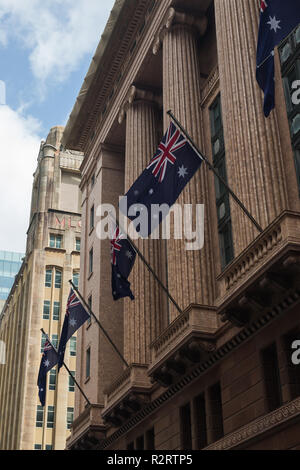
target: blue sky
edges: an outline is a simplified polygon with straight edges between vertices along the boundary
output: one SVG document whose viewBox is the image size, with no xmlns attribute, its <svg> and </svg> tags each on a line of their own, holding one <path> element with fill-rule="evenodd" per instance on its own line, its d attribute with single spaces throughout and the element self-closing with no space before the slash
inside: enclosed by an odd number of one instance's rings
<svg viewBox="0 0 300 470">
<path fill-rule="evenodd" d="M 1 160 L 0 183 L 0 218 L 1 222 L 0 239 L 0 250 L 24 251 L 29 217 L 32 177 L 35 170 L 40 140 L 45 139 L 51 127 L 58 125 L 65 125 L 69 116 L 114 3 L 114 0 L 0 0 L 0 81 L 4 83 L 6 92 L 5 104 L 0 90 L 0 154 Z"/>
</svg>

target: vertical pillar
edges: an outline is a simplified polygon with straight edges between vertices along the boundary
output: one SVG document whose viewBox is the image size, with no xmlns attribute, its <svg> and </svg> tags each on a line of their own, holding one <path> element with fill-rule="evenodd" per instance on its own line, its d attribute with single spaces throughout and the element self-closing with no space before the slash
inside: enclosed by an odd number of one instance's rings
<svg viewBox="0 0 300 470">
<path fill-rule="evenodd" d="M 150 344 L 159 334 L 165 325 L 162 312 L 162 297 L 160 289 L 156 282 L 142 261 L 137 258 L 131 278 L 132 287 L 135 297 L 135 301 L 125 300 L 124 317 L 125 339 L 125 356 L 129 363 L 137 363 L 146 364 L 150 362 Z M 130 88 L 129 93 L 122 107 L 119 120 L 121 124 L 126 113 L 126 152 L 125 175 L 125 190 L 127 191 L 133 183 L 143 171 L 156 151 L 158 142 L 157 119 L 155 97 L 153 93 L 138 89 L 134 86 Z M 136 240 L 138 247 L 160 278 L 162 277 L 160 240 Z"/>
<path fill-rule="evenodd" d="M 259 6 L 256 0 L 215 0 L 215 7 L 221 94 L 222 98 L 225 142 L 226 147 L 228 178 L 230 185 L 260 224 L 264 229 L 287 205 L 287 192 L 283 164 L 281 157 L 282 152 L 276 116 L 274 111 L 269 118 L 265 119 L 262 109 L 263 104 L 262 95 L 255 78 L 256 68 L 256 52 Z M 259 234 L 248 219 L 242 215 L 240 209 L 233 202 L 231 209 L 236 256 Z"/>
<path fill-rule="evenodd" d="M 165 128 L 167 127 L 169 119 L 166 112 L 170 109 L 192 137 L 201 148 L 201 139 L 202 128 L 200 104 L 200 74 L 197 45 L 197 36 L 205 33 L 207 25 L 207 20 L 205 16 L 196 17 L 183 13 L 178 13 L 174 8 L 170 8 L 155 41 L 153 51 L 156 55 L 161 43 L 163 48 L 163 95 Z M 171 239 L 168 245 L 168 283 L 170 291 L 183 309 L 192 303 L 211 305 L 213 303 L 214 295 L 212 251 L 210 247 L 211 234 L 210 213 L 210 206 L 208 190 L 208 171 L 204 163 L 200 170 L 188 184 L 178 201 L 182 205 L 186 203 L 205 204 L 205 235 L 204 248 L 200 251 L 186 251 L 184 241 Z M 170 304 L 171 320 L 177 317 L 178 313 Z"/>
</svg>

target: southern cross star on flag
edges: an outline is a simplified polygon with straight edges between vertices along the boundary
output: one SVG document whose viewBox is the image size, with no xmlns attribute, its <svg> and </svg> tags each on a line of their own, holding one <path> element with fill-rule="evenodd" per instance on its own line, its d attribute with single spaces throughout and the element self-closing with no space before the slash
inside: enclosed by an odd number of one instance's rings
<svg viewBox="0 0 300 470">
<path fill-rule="evenodd" d="M 169 127 L 159 146 L 157 151 L 147 167 L 135 182 L 121 201 L 119 206 L 122 213 L 132 220 L 136 230 L 144 238 L 148 237 L 159 225 L 163 219 L 167 216 L 171 207 L 175 202 L 183 190 L 200 166 L 203 160 L 198 155 L 181 132 L 180 132 L 172 121 Z M 156 209 L 161 205 L 165 205 L 166 209 L 162 212 Z M 140 218 L 141 212 L 148 210 L 145 217 Z"/>
<path fill-rule="evenodd" d="M 264 113 L 267 118 L 275 105 L 275 73 L 274 50 L 277 45 L 300 23 L 300 4 L 299 0 L 260 0 L 260 22 L 257 52 L 257 64 L 256 77 L 259 85 L 264 92 Z"/>
<path fill-rule="evenodd" d="M 134 296 L 130 288 L 130 283 L 128 279 L 134 265 L 136 257 L 136 253 L 132 246 L 121 231 L 119 227 L 116 226 L 111 238 L 111 253 L 112 275 L 112 290 L 113 298 L 115 301 L 128 296 L 132 300 L 134 300 Z"/>
<path fill-rule="evenodd" d="M 37 384 L 39 389 L 39 395 L 40 401 L 42 406 L 45 406 L 46 394 L 46 386 L 47 374 L 58 362 L 58 357 L 57 353 L 52 346 L 48 340 L 46 340 L 44 348 L 43 356 L 42 357 L 38 376 L 38 380 Z"/>
<path fill-rule="evenodd" d="M 59 370 L 62 366 L 64 361 L 64 356 L 67 342 L 74 334 L 90 317 L 89 313 L 85 309 L 76 295 L 73 289 L 71 289 L 67 303 L 67 307 L 65 317 L 58 350 L 58 354 L 59 358 L 58 362 L 58 366 Z"/>
</svg>

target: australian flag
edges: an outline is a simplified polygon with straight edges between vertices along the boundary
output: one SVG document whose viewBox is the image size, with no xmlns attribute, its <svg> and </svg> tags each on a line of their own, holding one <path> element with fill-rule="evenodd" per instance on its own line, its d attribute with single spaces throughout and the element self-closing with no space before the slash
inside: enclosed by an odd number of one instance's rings
<svg viewBox="0 0 300 470">
<path fill-rule="evenodd" d="M 62 366 L 64 361 L 64 356 L 67 342 L 74 334 L 90 317 L 89 315 L 72 289 L 71 289 L 69 297 L 67 303 L 67 307 L 65 317 L 58 350 L 58 354 L 59 358 L 58 362 L 58 366 L 59 370 Z"/>
<path fill-rule="evenodd" d="M 146 238 L 158 227 L 161 222 L 168 214 L 171 207 L 178 198 L 180 194 L 198 169 L 203 161 L 178 129 L 172 121 L 169 127 L 159 146 L 157 151 L 147 167 L 120 202 L 120 210 L 130 219 L 134 222 L 134 226 L 136 230 L 141 236 Z M 159 205 L 164 205 L 164 210 L 158 210 Z"/>
<path fill-rule="evenodd" d="M 132 300 L 134 300 L 134 296 L 130 288 L 130 283 L 128 279 L 134 265 L 136 257 L 136 253 L 132 246 L 121 231 L 119 227 L 116 227 L 111 238 L 111 253 L 112 275 L 112 289 L 113 297 L 115 301 L 128 296 Z"/>
<path fill-rule="evenodd" d="M 58 355 L 57 353 L 48 340 L 46 340 L 40 366 L 38 378 L 39 398 L 42 406 L 45 406 L 46 394 L 46 388 L 47 374 L 58 362 Z"/>
<path fill-rule="evenodd" d="M 275 105 L 275 73 L 274 50 L 277 45 L 300 23 L 300 7 L 299 0 L 261 0 L 260 5 L 261 14 L 259 32 L 257 52 L 257 69 L 256 74 L 257 80 L 261 88 L 264 92 L 264 113 L 267 118 Z"/>
</svg>

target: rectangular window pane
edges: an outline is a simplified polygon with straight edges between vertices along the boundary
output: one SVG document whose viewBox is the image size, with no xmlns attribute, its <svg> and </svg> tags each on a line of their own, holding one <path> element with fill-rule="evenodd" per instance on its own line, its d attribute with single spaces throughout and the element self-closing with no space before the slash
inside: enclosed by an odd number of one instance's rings
<svg viewBox="0 0 300 470">
<path fill-rule="evenodd" d="M 41 343 L 41 351 L 39 352 L 43 353 L 44 351 L 44 349 L 46 341 L 46 336 L 43 332 L 42 334 Z"/>
<path fill-rule="evenodd" d="M 51 341 L 55 349 L 56 348 L 57 350 L 58 342 L 58 336 L 57 334 L 53 334 L 52 337 Z"/>
<path fill-rule="evenodd" d="M 86 352 L 86 378 L 87 380 L 90 376 L 90 348 L 88 348 Z"/>
<path fill-rule="evenodd" d="M 54 426 L 54 406 L 48 406 L 47 421 L 47 428 L 53 428 Z"/>
<path fill-rule="evenodd" d="M 43 422 L 44 410 L 42 406 L 38 405 L 37 407 L 36 420 L 36 427 L 41 427 L 43 426 Z"/>
<path fill-rule="evenodd" d="M 70 356 L 76 356 L 76 337 L 74 336 L 70 338 Z"/>
<path fill-rule="evenodd" d="M 192 439 L 191 418 L 191 412 L 190 403 L 188 403 L 180 408 L 180 426 L 181 442 L 181 446 L 182 450 L 191 450 L 192 448 Z"/>
<path fill-rule="evenodd" d="M 52 283 L 52 269 L 48 269 L 46 270 L 45 285 L 47 287 L 51 287 Z"/>
<path fill-rule="evenodd" d="M 221 387 L 219 382 L 211 387 L 210 388 L 208 393 L 209 397 L 211 414 L 210 418 L 211 424 L 211 442 L 215 442 L 224 436 L 223 423 L 222 397 L 221 392 Z"/>
<path fill-rule="evenodd" d="M 81 249 L 81 240 L 80 238 L 76 238 L 76 251 L 80 251 Z"/>
<path fill-rule="evenodd" d="M 55 391 L 56 387 L 56 369 L 52 369 L 50 370 L 49 381 L 49 390 Z"/>
<path fill-rule="evenodd" d="M 74 272 L 73 275 L 73 284 L 76 285 L 74 286 L 78 288 L 79 286 L 79 272 Z"/>
<path fill-rule="evenodd" d="M 208 443 L 207 438 L 207 426 L 206 417 L 205 400 L 204 393 L 195 398 L 194 403 L 195 416 L 196 434 L 196 450 L 200 450 L 206 447 Z"/>
<path fill-rule="evenodd" d="M 67 429 L 70 429 L 73 422 L 74 416 L 74 408 L 70 407 L 68 407 L 67 410 Z"/>
<path fill-rule="evenodd" d="M 136 450 L 144 450 L 144 436 L 142 435 L 140 436 L 136 439 Z"/>
<path fill-rule="evenodd" d="M 91 249 L 89 253 L 89 273 L 90 275 L 93 271 L 93 249 Z"/>
<path fill-rule="evenodd" d="M 35 444 L 34 449 L 35 450 L 42 450 L 42 445 L 38 444 Z"/>
<path fill-rule="evenodd" d="M 88 305 L 91 311 L 92 309 L 92 297 L 91 295 L 88 299 Z M 91 323 L 91 317 L 90 315 L 87 321 L 87 325 L 90 325 Z"/>
<path fill-rule="evenodd" d="M 50 301 L 44 301 L 43 314 L 43 319 L 48 320 L 49 320 L 50 316 Z"/>
<path fill-rule="evenodd" d="M 150 428 L 146 433 L 146 450 L 155 450 L 155 437 L 154 428 Z"/>
<path fill-rule="evenodd" d="M 54 321 L 58 321 L 60 317 L 60 302 L 55 301 L 53 307 L 53 319 Z"/>
<path fill-rule="evenodd" d="M 94 206 L 92 206 L 92 208 L 90 210 L 90 229 L 91 231 L 94 227 Z"/>
<path fill-rule="evenodd" d="M 56 270 L 55 273 L 55 288 L 61 288 L 62 278 L 62 272 L 60 270 Z"/>
<path fill-rule="evenodd" d="M 69 374 L 69 392 L 74 392 L 75 390 L 75 383 L 71 376 Z M 72 376 L 75 377 L 75 371 L 71 371 Z"/>
<path fill-rule="evenodd" d="M 54 448 L 53 447 L 52 445 L 46 445 L 46 450 L 50 451 Z"/>
</svg>

